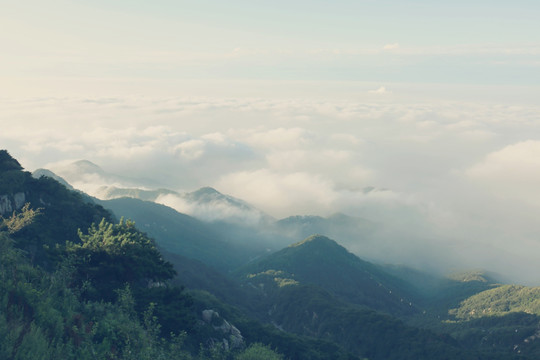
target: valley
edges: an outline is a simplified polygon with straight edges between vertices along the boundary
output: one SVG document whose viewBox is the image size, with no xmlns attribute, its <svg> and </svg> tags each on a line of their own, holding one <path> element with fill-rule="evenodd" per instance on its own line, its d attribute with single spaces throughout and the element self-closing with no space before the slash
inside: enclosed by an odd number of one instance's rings
<svg viewBox="0 0 540 360">
<path fill-rule="evenodd" d="M 167 206 L 138 198 L 150 192 L 122 192 L 114 199 L 100 200 L 70 189 L 55 180 L 53 173 L 40 171 L 35 178 L 3 149 L 0 153 L 0 188 L 5 210 L 2 214 L 2 279 L 0 330 L 2 337 L 0 352 L 7 359 L 26 359 L 25 354 L 41 354 L 43 359 L 58 355 L 83 358 L 92 352 L 121 359 L 130 358 L 128 352 L 135 351 L 136 359 L 165 353 L 168 358 L 219 359 L 239 359 L 251 351 L 263 351 L 265 358 L 307 359 L 536 359 L 540 354 L 540 291 L 535 287 L 504 283 L 484 270 L 473 270 L 444 276 L 403 265 L 391 265 L 364 260 L 323 234 L 294 238 L 312 230 L 337 232 L 340 224 L 347 227 L 346 232 L 361 229 L 357 237 L 368 236 L 371 223 L 339 214 L 329 218 L 300 216 L 277 220 L 261 214 L 259 228 L 252 223 L 241 224 L 236 219 L 204 220 L 183 214 Z M 223 201 L 247 211 L 256 211 L 247 204 L 207 188 L 190 195 L 193 203 Z M 98 327 L 94 323 L 109 326 L 111 330 Z M 38 303 L 36 293 L 45 300 Z"/>
</svg>

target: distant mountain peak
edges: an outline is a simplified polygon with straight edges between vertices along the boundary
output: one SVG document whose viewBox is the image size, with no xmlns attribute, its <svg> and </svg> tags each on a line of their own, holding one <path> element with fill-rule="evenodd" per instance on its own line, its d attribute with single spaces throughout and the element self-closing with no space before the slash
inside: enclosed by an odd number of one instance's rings
<svg viewBox="0 0 540 360">
<path fill-rule="evenodd" d="M 486 271 L 479 269 L 473 269 L 475 270 L 464 271 L 453 273 L 447 276 L 451 280 L 462 282 L 478 282 L 490 284 L 496 283 L 498 282 L 493 275 Z"/>
<path fill-rule="evenodd" d="M 308 245 L 321 245 L 332 246 L 343 247 L 340 245 L 335 241 L 323 235 L 318 234 L 314 234 L 299 242 L 294 244 L 290 245 L 290 247 L 298 247 Z"/>
<path fill-rule="evenodd" d="M 308 237 L 302 241 L 271 254 L 244 267 L 241 272 L 250 282 L 255 276 L 279 273 L 280 276 L 272 276 L 273 282 L 276 278 L 291 279 L 300 284 L 318 286 L 342 299 L 378 310 L 400 313 L 409 313 L 414 310 L 410 301 L 405 301 L 403 284 L 401 280 L 387 273 L 376 265 L 361 259 L 333 240 L 323 235 L 317 234 Z"/>
<path fill-rule="evenodd" d="M 215 188 L 207 186 L 205 187 L 203 187 L 191 193 L 194 195 L 200 196 L 203 195 L 224 195 L 215 189 Z"/>
<path fill-rule="evenodd" d="M 211 203 L 216 201 L 220 202 L 224 202 L 235 206 L 239 208 L 255 210 L 252 206 L 242 200 L 229 195 L 224 194 L 215 189 L 211 187 L 207 186 L 208 187 L 203 187 L 195 191 L 189 193 L 185 193 L 183 196 L 185 199 L 202 203 Z"/>
<path fill-rule="evenodd" d="M 86 173 L 94 173 L 103 174 L 104 170 L 99 166 L 92 162 L 88 160 L 79 160 L 72 163 L 72 165 L 85 172 Z"/>
<path fill-rule="evenodd" d="M 70 190 L 74 190 L 74 188 L 63 178 L 57 175 L 53 172 L 47 169 L 39 168 L 32 172 L 32 176 L 37 179 L 38 179 L 43 176 L 51 178 L 57 181 L 63 185 L 68 189 Z"/>
</svg>

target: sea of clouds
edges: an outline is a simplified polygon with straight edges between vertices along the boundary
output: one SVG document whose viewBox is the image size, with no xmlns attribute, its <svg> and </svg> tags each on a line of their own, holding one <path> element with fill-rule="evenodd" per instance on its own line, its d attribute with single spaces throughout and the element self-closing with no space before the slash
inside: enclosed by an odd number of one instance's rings
<svg viewBox="0 0 540 360">
<path fill-rule="evenodd" d="M 127 97 L 95 98 L 54 98 L 0 99 L 0 123 L 7 124 L 0 133 L 0 143 L 29 170 L 44 167 L 63 175 L 75 187 L 93 194 L 102 185 L 133 186 L 191 191 L 203 186 L 212 186 L 222 192 L 244 200 L 276 218 L 299 214 L 327 216 L 339 212 L 384 224 L 387 260 L 397 262 L 402 254 L 415 255 L 425 244 L 427 259 L 438 249 L 456 256 L 448 263 L 490 268 L 532 282 L 540 269 L 534 256 L 540 249 L 540 228 L 537 220 L 540 209 L 540 107 L 533 105 L 476 104 L 465 102 L 406 103 L 324 100 L 247 98 Z M 90 160 L 108 173 L 119 175 L 114 181 L 95 174 L 69 174 L 69 164 L 80 159 Z"/>
</svg>

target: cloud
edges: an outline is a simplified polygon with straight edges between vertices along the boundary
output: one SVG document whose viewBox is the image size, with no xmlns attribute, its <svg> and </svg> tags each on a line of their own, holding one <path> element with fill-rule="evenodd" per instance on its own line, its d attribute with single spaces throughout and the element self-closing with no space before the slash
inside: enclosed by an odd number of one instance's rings
<svg viewBox="0 0 540 360">
<path fill-rule="evenodd" d="M 158 197 L 155 202 L 168 206 L 182 213 L 195 217 L 204 221 L 226 221 L 250 226 L 255 226 L 259 224 L 263 217 L 263 213 L 255 209 L 244 207 L 235 206 L 227 202 L 216 198 L 214 201 L 204 202 L 190 201 L 180 195 L 169 194 Z"/>
<path fill-rule="evenodd" d="M 394 43 L 390 44 L 386 44 L 383 48 L 385 50 L 391 50 L 398 49 L 400 47 L 398 43 Z"/>
<path fill-rule="evenodd" d="M 383 95 L 387 94 L 391 94 L 392 92 L 387 90 L 386 87 L 382 86 L 378 88 L 377 89 L 368 91 L 369 93 L 374 94 Z"/>
<path fill-rule="evenodd" d="M 278 128 L 263 130 L 249 130 L 239 134 L 243 141 L 253 146 L 264 147 L 270 149 L 285 149 L 296 148 L 303 146 L 312 141 L 313 135 L 307 130 L 299 127 L 287 128 L 280 127 Z"/>
<path fill-rule="evenodd" d="M 0 134 L 3 143 L 11 143 L 27 161 L 26 166 L 31 169 L 68 158 L 92 160 L 107 169 L 116 169 L 132 176 L 152 174 L 169 186 L 186 189 L 206 185 L 227 173 L 265 168 L 278 172 L 304 172 L 323 175 L 338 183 L 357 183 L 359 188 L 373 184 L 380 184 L 385 187 L 401 188 L 409 181 L 417 187 L 435 175 L 439 176 L 449 169 L 464 167 L 471 162 L 468 157 L 479 159 L 498 144 L 509 134 L 518 139 L 534 130 L 537 121 L 535 108 L 497 105 L 489 106 L 474 104 L 373 104 L 362 101 L 218 98 L 153 98 L 123 97 L 119 98 L 64 98 L 15 100 L 3 99 L 0 121 L 19 120 Z M 397 178 L 394 173 L 406 164 L 416 172 L 404 171 Z M 466 157 L 454 152 L 458 143 Z M 376 92 L 390 92 L 383 87 Z M 44 122 L 50 125 L 46 129 L 40 125 Z M 343 181 L 337 181 L 340 173 Z"/>
<path fill-rule="evenodd" d="M 524 202 L 540 206 L 540 194 L 538 191 L 538 184 L 540 184 L 540 141 L 530 140 L 526 140 L 503 148 L 488 154 L 483 161 L 473 166 L 466 171 L 466 175 L 477 184 L 490 191 L 495 197 L 517 199 Z"/>
<path fill-rule="evenodd" d="M 332 212 L 330 207 L 332 200 L 332 184 L 320 175 L 298 172 L 282 174 L 265 169 L 246 171 L 228 174 L 219 179 L 216 186 L 224 192 L 240 198 L 247 199 L 256 206 L 265 210 L 274 216 L 283 217 L 292 214 L 310 214 L 317 213 L 322 209 Z"/>
<path fill-rule="evenodd" d="M 199 159 L 205 152 L 205 142 L 200 139 L 193 139 L 186 141 L 179 144 L 174 147 L 173 150 L 176 153 L 182 158 L 190 161 Z"/>
<path fill-rule="evenodd" d="M 0 99 L 0 122 L 12 124 L 0 132 L 0 142 L 29 169 L 48 167 L 62 175 L 60 161 L 87 159 L 101 166 L 106 173 L 123 176 L 105 178 L 93 175 L 73 179 L 74 185 L 95 192 L 101 185 L 163 187 L 179 191 L 192 191 L 203 186 L 211 186 L 255 205 L 262 210 L 278 217 L 300 214 L 328 215 L 338 211 L 384 224 L 384 230 L 369 236 L 386 247 L 378 256 L 406 254 L 404 248 L 395 247 L 396 241 L 419 253 L 423 246 L 431 249 L 428 256 L 436 261 L 451 247 L 464 264 L 493 263 L 498 256 L 526 256 L 525 245 L 533 250 L 538 246 L 537 215 L 540 199 L 535 188 L 540 181 L 540 141 L 531 138 L 540 126 L 538 105 L 514 105 L 461 102 L 368 102 L 370 95 L 364 87 L 358 89 L 359 99 L 303 99 L 162 97 L 148 98 L 137 97 Z M 210 219 L 235 212 L 215 204 L 216 210 L 197 208 L 173 198 L 165 198 L 164 202 L 186 212 Z M 489 256 L 481 253 L 483 247 L 494 247 Z M 390 93 L 384 86 L 372 95 Z M 363 192 L 372 185 L 377 191 Z M 460 255 L 459 248 L 469 250 Z M 358 246 L 357 251 L 368 251 Z"/>
</svg>

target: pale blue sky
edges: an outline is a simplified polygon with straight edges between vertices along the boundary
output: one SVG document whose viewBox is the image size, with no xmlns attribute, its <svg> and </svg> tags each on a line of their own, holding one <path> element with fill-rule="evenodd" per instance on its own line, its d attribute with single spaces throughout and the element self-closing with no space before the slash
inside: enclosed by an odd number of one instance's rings
<svg viewBox="0 0 540 360">
<path fill-rule="evenodd" d="M 291 1 L 204 1 L 6 1 L 0 14 L 1 35 L 0 77 L 20 90 L 28 80 L 45 79 L 50 87 L 59 91 L 63 85 L 67 93 L 73 91 L 73 84 L 65 85 L 66 79 L 97 79 L 106 91 L 113 79 L 140 81 L 218 80 L 337 81 L 353 81 L 384 85 L 395 83 L 427 83 L 483 85 L 535 85 L 540 83 L 540 5 L 534 1 Z M 92 87 L 99 92 L 99 82 Z"/>
</svg>

